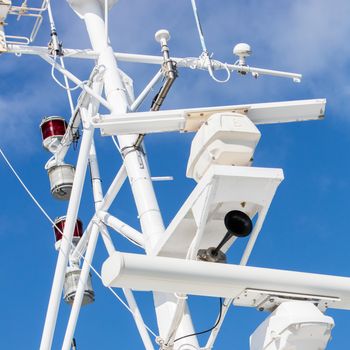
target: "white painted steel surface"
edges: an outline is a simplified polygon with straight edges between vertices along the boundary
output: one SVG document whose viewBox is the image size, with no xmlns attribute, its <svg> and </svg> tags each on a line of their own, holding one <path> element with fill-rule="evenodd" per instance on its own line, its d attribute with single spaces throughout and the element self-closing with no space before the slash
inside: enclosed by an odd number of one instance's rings
<svg viewBox="0 0 350 350">
<path fill-rule="evenodd" d="M 6 18 L 10 9 L 11 5 L 11 1 L 9 0 L 2 0 L 0 3 L 0 53 L 6 52 L 7 51 L 7 47 L 6 38 L 4 27 L 6 23 Z"/>
<path fill-rule="evenodd" d="M 99 3 L 94 0 L 85 1 L 79 0 L 71 0 L 71 5 L 84 19 L 93 49 L 99 53 L 98 64 L 104 66 L 106 70 L 104 77 L 104 81 L 105 95 L 110 107 L 112 114 L 122 114 L 127 112 L 129 108 L 127 91 L 123 81 L 112 49 L 108 44 L 108 39 L 105 32 L 105 27 L 103 11 Z M 124 154 L 124 163 L 128 176 L 138 212 L 142 231 L 144 235 L 146 252 L 151 251 L 157 243 L 164 230 L 163 222 L 155 195 L 146 157 L 140 150 L 134 150 Z M 137 139 L 137 135 L 118 135 L 118 139 L 121 150 L 125 147 L 132 147 Z M 165 322 L 169 319 L 169 313 L 159 312 L 158 314 L 158 324 Z M 185 334 L 193 333 L 193 326 L 188 322 L 184 329 Z M 187 341 L 197 347 L 196 337 L 192 337 Z"/>
<path fill-rule="evenodd" d="M 85 255 L 78 286 L 70 314 L 62 347 L 62 349 L 70 349 L 76 326 L 83 300 L 84 292 L 84 287 L 88 280 L 90 275 L 90 266 L 92 262 L 99 234 L 99 230 L 100 228 L 97 222 L 93 222 L 90 236 L 88 241 L 87 250 Z M 89 160 L 92 182 L 93 195 L 95 206 L 95 210 L 99 209 L 103 200 L 103 195 L 98 163 L 94 141 L 92 140 L 91 146 L 89 152 Z M 96 103 L 94 104 L 89 104 L 90 113 L 88 115 L 86 108 L 82 108 L 81 110 L 83 122 L 86 122 L 87 116 L 97 108 Z M 113 243 L 109 236 L 109 241 L 105 236 L 105 240 L 107 243 L 107 249 L 111 255 L 115 250 Z M 94 87 L 98 89 L 98 86 Z"/>
<path fill-rule="evenodd" d="M 122 221 L 106 212 L 102 211 L 98 211 L 97 214 L 98 218 L 100 218 L 106 225 L 111 227 L 112 228 L 116 231 L 134 241 L 138 244 L 142 246 L 144 246 L 145 243 L 143 235 L 132 227 L 128 225 Z"/>
<path fill-rule="evenodd" d="M 71 6 L 86 24 L 93 50 L 64 50 L 74 57 L 98 59 L 98 65 L 105 67 L 104 84 L 106 99 L 86 85 L 67 70 L 53 61 L 47 54 L 47 48 L 40 48 L 10 45 L 10 52 L 41 55 L 48 63 L 55 65 L 56 69 L 78 85 L 94 98 L 110 110 L 111 114 L 101 119 L 95 118 L 95 127 L 101 127 L 102 133 L 118 135 L 118 140 L 121 147 L 129 148 L 133 146 L 138 133 L 173 131 L 196 131 L 214 112 L 233 112 L 244 113 L 256 124 L 283 122 L 317 119 L 324 115 L 325 100 L 312 100 L 241 106 L 233 106 L 169 111 L 153 113 L 126 113 L 142 100 L 159 77 L 159 72 L 141 94 L 133 106 L 132 79 L 125 79 L 124 73 L 118 69 L 116 58 L 139 63 L 163 64 L 163 57 L 114 53 L 108 43 L 107 30 L 104 20 L 108 18 L 107 13 L 103 8 L 107 2 L 110 8 L 117 0 L 68 0 Z M 189 254 L 189 247 L 193 248 L 189 255 L 192 259 L 198 246 L 215 243 L 221 234 L 217 229 L 223 228 L 222 217 L 229 207 L 233 205 L 243 208 L 252 217 L 258 213 L 258 220 L 242 261 L 248 258 L 276 189 L 283 177 L 282 171 L 278 169 L 259 169 L 253 174 L 236 167 L 233 174 L 227 169 L 218 175 L 208 170 L 210 182 L 202 182 L 201 186 L 197 187 L 174 220 L 163 239 L 164 228 L 144 154 L 136 149 L 124 154 L 125 165 L 130 181 L 144 236 L 140 239 L 140 233 L 130 227 L 122 227 L 127 235 L 136 237 L 144 244 L 147 254 L 165 254 L 162 250 L 170 242 L 170 234 L 178 239 L 183 237 L 176 233 L 183 222 L 194 224 L 196 229 L 190 238 L 196 237 L 193 241 L 180 247 L 182 254 Z M 72 200 L 69 205 L 65 230 L 67 237 L 60 251 L 41 346 L 42 350 L 50 350 L 57 315 L 61 285 L 61 277 L 68 259 L 67 251 L 73 229 L 72 223 L 79 205 L 87 154 L 89 150 L 87 138 L 92 137 L 93 132 L 88 124 L 85 131 L 78 162 L 77 178 L 73 187 Z M 178 301 L 173 294 L 173 288 L 166 288 L 155 294 L 155 304 L 161 336 L 167 334 L 171 317 L 174 313 Z M 130 254 L 118 255 L 114 250 L 113 244 L 109 242 L 106 246 L 109 253 L 113 253 L 111 257 L 104 265 L 104 270 L 119 257 L 122 274 L 124 279 L 133 278 L 123 273 L 130 268 L 138 273 L 138 267 L 147 274 L 136 283 L 153 283 L 150 265 L 140 266 L 132 265 L 140 262 Z M 297 74 L 236 65 L 227 65 L 213 60 L 211 64 L 213 69 L 224 69 L 287 77 L 298 81 L 302 76 Z M 96 157 L 92 163 L 93 187 L 96 210 L 108 207 L 114 199 L 113 193 L 103 198 Z M 87 228 L 91 234 L 81 277 L 82 284 L 88 278 L 89 265 L 93 257 L 98 234 L 99 219 L 94 218 Z M 68 350 L 70 346 L 80 308 L 83 286 L 79 287 L 62 349 Z M 179 67 L 193 67 L 194 62 L 198 69 L 208 70 L 208 63 L 200 58 L 175 58 Z M 177 336 L 192 333 L 193 329 L 191 318 L 184 301 L 185 310 L 184 317 L 177 331 Z M 141 315 L 134 317 L 147 349 L 153 347 L 146 331 L 142 325 Z M 178 277 L 177 265 L 172 267 L 174 260 L 170 258 L 167 272 L 175 279 Z M 224 193 L 234 179 L 235 197 L 228 200 Z M 134 312 L 139 312 L 132 295 L 127 290 L 126 295 Z M 192 348 L 199 349 L 195 336 L 185 340 Z M 214 222 L 211 229 L 219 232 L 219 236 L 207 233 L 207 218 L 209 227 Z M 117 226 L 124 225 L 115 218 L 109 217 L 110 222 Z M 198 262 L 180 260 L 186 267 Z M 92 144 L 90 156 L 92 160 L 96 155 Z M 161 286 L 165 286 L 167 277 L 163 273 Z M 164 259 L 143 255 L 141 259 Z M 152 272 L 161 273 L 165 272 L 156 266 Z M 180 340 L 175 346 L 175 350 L 183 347 Z M 243 190 L 249 187 L 249 191 L 242 197 Z M 221 277 L 230 279 L 223 271 Z M 107 281 L 114 272 L 110 271 Z M 79 254 L 81 246 L 74 253 Z M 206 215 L 200 215 L 203 209 Z M 89 118 L 96 113 L 89 113 Z M 186 276 L 193 272 L 188 270 Z M 65 154 L 65 148 L 61 155 Z"/>
<path fill-rule="evenodd" d="M 126 179 L 127 177 L 126 171 L 124 165 L 122 165 L 106 193 L 106 194 L 102 201 L 101 210 L 108 210 Z M 90 221 L 82 237 L 71 255 L 71 259 L 74 261 L 78 261 L 81 255 L 83 255 L 85 250 L 92 226 L 93 221 L 95 218 L 94 216 Z"/>
<path fill-rule="evenodd" d="M 68 206 L 66 222 L 63 233 L 64 239 L 62 239 L 61 247 L 59 253 L 55 271 L 45 323 L 40 346 L 40 350 L 49 350 L 51 347 L 60 302 L 66 268 L 71 247 L 70 246 L 76 221 L 85 178 L 89 152 L 93 136 L 94 129 L 91 127 L 85 127 L 83 134 L 82 140 L 77 163 L 76 171 L 71 194 L 71 198 Z"/>
<path fill-rule="evenodd" d="M 104 285 L 115 287 L 127 287 L 135 290 L 190 294 L 206 296 L 235 298 L 247 288 L 253 288 L 274 291 L 327 296 L 341 299 L 328 305 L 332 308 L 350 310 L 350 278 L 326 275 L 281 270 L 225 264 L 161 257 L 149 256 L 116 252 L 105 261 L 102 267 L 102 278 Z"/>
<path fill-rule="evenodd" d="M 205 227 L 198 248 L 203 249 L 215 246 L 220 242 L 226 232 L 223 219 L 226 213 L 232 210 L 242 210 L 252 218 L 257 214 L 259 215 L 250 239 L 255 240 L 259 232 L 270 204 L 277 188 L 283 179 L 283 173 L 281 169 L 275 169 L 216 165 L 211 167 L 197 185 L 167 228 L 154 250 L 154 255 L 185 258 L 192 241 L 201 222 L 202 213 L 208 209 L 208 220 L 202 223 Z"/>
<path fill-rule="evenodd" d="M 191 149 L 186 172 L 187 177 L 193 178 L 198 182 L 209 168 L 211 165 L 250 166 L 252 162 L 253 157 L 256 146 L 261 136 L 260 132 L 251 120 L 243 114 L 233 113 L 216 113 L 211 116 L 200 128 L 195 135 L 191 144 Z"/>
<path fill-rule="evenodd" d="M 300 82 L 302 78 L 302 74 L 260 68 L 249 66 L 244 66 L 237 64 L 229 64 L 220 62 L 216 60 L 211 60 L 213 70 L 226 70 L 250 73 L 256 77 L 260 75 L 267 75 L 293 79 L 294 82 Z M 114 52 L 114 56 L 120 61 L 148 64 L 161 65 L 163 64 L 163 57 L 159 56 L 146 55 Z M 193 66 L 200 70 L 208 70 L 208 62 L 204 59 L 196 57 L 186 57 L 182 58 L 178 57 L 171 57 L 176 62 L 178 67 L 183 67 L 193 69 Z M 20 53 L 22 54 L 41 55 L 47 53 L 47 48 L 43 47 L 11 44 L 7 51 L 16 54 Z M 91 59 L 94 60 L 98 58 L 98 54 L 96 51 L 89 49 L 71 49 L 65 48 L 64 53 L 67 58 Z"/>
</svg>

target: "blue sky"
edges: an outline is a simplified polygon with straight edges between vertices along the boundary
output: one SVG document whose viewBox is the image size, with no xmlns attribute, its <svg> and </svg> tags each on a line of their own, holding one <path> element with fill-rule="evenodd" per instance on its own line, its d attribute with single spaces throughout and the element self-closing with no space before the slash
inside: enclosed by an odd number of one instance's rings
<svg viewBox="0 0 350 350">
<path fill-rule="evenodd" d="M 347 0 L 320 0 L 212 1 L 198 0 L 198 7 L 209 50 L 214 53 L 214 58 L 233 63 L 232 47 L 239 42 L 248 42 L 254 52 L 248 63 L 254 66 L 303 73 L 302 84 L 293 84 L 290 80 L 263 76 L 257 80 L 234 74 L 228 84 L 217 84 L 203 71 L 182 70 L 163 108 L 195 107 L 317 98 L 327 98 L 326 117 L 323 121 L 292 124 L 271 125 L 259 127 L 262 137 L 255 154 L 255 166 L 283 168 L 285 177 L 277 192 L 249 263 L 256 266 L 349 276 L 348 249 L 350 242 L 348 223 L 350 184 L 349 134 L 350 94 L 350 47 L 347 43 L 350 30 L 349 14 L 350 4 Z M 2 279 L 0 305 L 1 315 L 0 348 L 15 349 L 36 349 L 39 345 L 57 255 L 51 225 L 32 203 L 4 163 L 0 160 L 3 205 L 0 214 L 0 274 Z M 56 202 L 50 195 L 48 179 L 43 166 L 50 155 L 41 147 L 41 138 L 38 126 L 44 115 L 61 115 L 69 119 L 69 108 L 65 93 L 50 77 L 50 66 L 37 57 L 0 55 L 0 126 L 3 131 L 0 144 L 30 189 L 53 218 L 65 214 L 67 203 Z M 115 51 L 152 54 L 159 54 L 159 47 L 153 38 L 157 29 L 166 28 L 171 32 L 170 50 L 174 56 L 199 56 L 201 50 L 189 1 L 139 0 L 121 0 L 112 10 L 110 16 L 110 37 Z M 130 315 L 101 284 L 93 275 L 96 302 L 82 310 L 76 333 L 79 349 L 101 349 L 114 347 L 141 348 L 141 343 Z M 174 133 L 147 136 L 146 141 L 152 176 L 171 175 L 175 177 L 174 182 L 156 183 L 155 187 L 166 225 L 170 221 L 196 184 L 184 176 L 192 136 Z M 248 349 L 250 334 L 267 315 L 252 309 L 231 308 L 217 342 L 217 349 Z M 58 33 L 66 48 L 90 48 L 83 23 L 63 1 L 53 3 Z M 100 137 L 97 131 L 95 137 L 105 191 L 121 163 L 110 139 Z M 215 321 L 218 305 L 215 299 L 191 298 L 190 303 L 196 330 L 207 328 Z M 346 349 L 350 312 L 330 310 L 327 314 L 334 317 L 336 325 L 328 350 Z M 121 192 L 110 212 L 138 228 L 135 208 L 128 184 Z M 139 93 L 158 68 L 146 65 L 120 64 L 134 80 L 135 92 Z M 156 330 L 151 293 L 136 293 L 148 324 Z M 79 217 L 87 224 L 93 210 L 89 179 L 87 178 Z M 70 308 L 62 302 L 53 348 L 59 350 Z M 79 78 L 86 79 L 93 63 L 66 59 L 66 64 Z M 46 45 L 50 38 L 46 17 L 35 45 Z M 93 265 L 99 270 L 107 255 L 100 241 Z M 115 234 L 115 243 L 120 250 L 140 252 Z M 11 22 L 7 29 L 8 33 L 14 34 L 24 29 L 21 23 Z M 229 252 L 229 262 L 237 262 L 242 245 Z M 76 159 L 77 151 L 71 150 L 68 158 L 72 163 Z M 147 110 L 151 102 L 147 99 L 141 110 Z"/>
</svg>

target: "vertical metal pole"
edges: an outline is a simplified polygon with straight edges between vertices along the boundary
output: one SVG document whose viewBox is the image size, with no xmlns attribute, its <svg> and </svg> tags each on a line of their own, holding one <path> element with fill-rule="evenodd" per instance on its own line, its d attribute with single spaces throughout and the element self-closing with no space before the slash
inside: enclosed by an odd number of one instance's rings
<svg viewBox="0 0 350 350">
<path fill-rule="evenodd" d="M 124 157 L 124 163 L 126 168 L 141 224 L 142 231 L 145 236 L 145 247 L 147 253 L 152 253 L 152 251 L 164 231 L 164 226 L 154 191 L 145 155 L 139 149 L 132 149 L 138 135 L 119 135 L 118 139 L 121 149 L 127 149 L 128 151 Z M 117 62 L 112 49 L 109 45 L 105 33 L 105 27 L 103 11 L 100 1 L 95 0 L 68 0 L 71 6 L 85 22 L 92 46 L 93 50 L 99 53 L 99 57 L 98 64 L 105 66 L 104 84 L 106 98 L 111 107 L 111 114 L 126 113 L 129 109 L 126 89 L 123 82 L 118 69 Z M 156 305 L 160 304 L 159 297 L 168 305 L 172 304 L 172 307 L 157 308 L 157 317 L 160 328 L 163 323 L 167 323 L 173 312 L 176 307 L 176 303 L 170 295 L 165 294 L 161 296 L 157 292 L 154 295 Z M 193 326 L 188 313 L 179 328 L 179 332 L 182 335 L 193 333 Z M 198 349 L 198 344 L 196 337 L 191 337 L 186 340 L 193 348 Z M 162 337 L 166 335 L 163 331 Z M 174 347 L 177 348 L 178 344 Z"/>
<path fill-rule="evenodd" d="M 99 234 L 99 225 L 93 221 L 93 225 L 84 259 L 84 261 L 80 275 L 78 286 L 74 299 L 65 335 L 63 343 L 62 350 L 69 350 L 74 334 L 85 290 L 85 288 L 90 271 L 90 266 L 92 262 Z M 95 210 L 97 211 L 101 205 L 103 200 L 103 195 L 96 154 L 94 143 L 92 140 L 89 156 L 93 191 L 95 206 Z M 83 108 L 82 114 L 86 116 L 86 113 Z M 113 245 L 112 241 L 109 242 Z"/>
<path fill-rule="evenodd" d="M 67 327 L 62 348 L 62 350 L 69 350 L 74 334 L 85 290 L 86 283 L 88 278 L 93 257 L 99 233 L 99 227 L 94 222 L 88 245 L 79 281 Z M 92 142 L 90 153 L 90 164 L 94 198 L 96 211 L 98 211 L 103 201 L 103 195 L 100 176 L 99 174 L 98 163 L 94 143 Z M 154 350 L 151 340 L 143 322 L 142 317 L 132 293 L 130 290 L 125 289 L 124 292 L 130 307 L 133 312 L 133 316 L 141 337 L 147 350 Z M 107 248 L 110 254 L 115 250 L 112 241 L 109 241 L 112 246 L 107 245 Z M 108 236 L 106 240 L 110 240 Z M 107 229 L 106 232 L 108 234 Z"/>
<path fill-rule="evenodd" d="M 141 337 L 145 346 L 146 350 L 154 350 L 154 348 L 152 342 L 146 329 L 140 312 L 133 294 L 131 290 L 129 289 L 125 289 L 124 287 L 123 291 L 129 306 L 132 311 L 133 316 Z"/>
<path fill-rule="evenodd" d="M 74 299 L 62 347 L 63 350 L 69 350 L 71 345 L 80 311 L 86 284 L 88 279 L 93 258 L 99 234 L 99 227 L 98 223 L 93 223 L 93 225 L 88 244 L 81 273 L 80 276 L 77 290 Z M 102 204 L 103 200 L 103 194 L 95 146 L 93 139 L 90 147 L 89 158 L 92 182 L 92 187 L 95 206 L 95 210 L 98 211 Z M 84 124 L 88 122 L 92 115 L 96 113 L 98 103 L 90 102 L 88 109 L 84 108 L 81 108 L 82 119 Z M 94 90 L 100 90 L 100 84 L 96 83 L 94 85 Z M 109 247 L 114 251 L 113 241 L 109 240 Z"/>
<path fill-rule="evenodd" d="M 51 348 L 53 337 L 55 327 L 60 303 L 66 268 L 67 266 L 73 233 L 76 222 L 84 182 L 85 178 L 89 152 L 94 132 L 94 128 L 89 124 L 84 126 L 84 130 L 80 149 L 77 164 L 71 195 L 68 207 L 66 221 L 64 229 L 62 242 L 57 261 L 46 317 L 40 346 L 40 350 L 50 350 Z"/>
<path fill-rule="evenodd" d="M 116 176 L 107 191 L 102 203 L 100 210 L 108 210 L 123 184 L 127 176 L 124 165 L 122 165 Z M 90 234 L 92 224 L 91 220 L 83 235 L 71 256 L 73 260 L 75 259 L 79 259 L 80 255 L 84 253 L 87 243 L 88 238 Z"/>
<path fill-rule="evenodd" d="M 99 227 L 97 223 L 93 223 L 92 229 L 84 260 L 83 266 L 81 271 L 77 290 L 74 299 L 66 331 L 63 344 L 62 346 L 62 350 L 69 350 L 70 348 L 76 325 L 79 314 L 87 280 L 89 275 L 91 265 L 98 237 L 99 231 Z"/>
<path fill-rule="evenodd" d="M 124 162 L 130 182 L 137 208 L 143 233 L 148 243 L 146 250 L 150 251 L 156 244 L 160 236 L 164 231 L 164 227 L 157 201 L 154 192 L 151 178 L 149 173 L 147 161 L 143 152 L 132 148 L 138 135 L 119 135 L 118 139 L 121 149 L 127 147 L 128 151 L 124 158 Z M 99 57 L 98 64 L 105 66 L 104 85 L 106 98 L 111 107 L 111 114 L 126 113 L 129 109 L 126 89 L 122 80 L 112 48 L 107 43 L 105 35 L 103 10 L 99 1 L 93 0 L 86 1 L 78 0 L 69 0 L 73 8 L 84 19 L 94 51 L 99 52 Z"/>
</svg>

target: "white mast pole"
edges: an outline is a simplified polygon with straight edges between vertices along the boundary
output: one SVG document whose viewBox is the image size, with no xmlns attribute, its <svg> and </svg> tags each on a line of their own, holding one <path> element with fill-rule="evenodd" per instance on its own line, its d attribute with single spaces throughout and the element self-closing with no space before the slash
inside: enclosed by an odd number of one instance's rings
<svg viewBox="0 0 350 350">
<path fill-rule="evenodd" d="M 89 152 L 94 132 L 94 128 L 89 123 L 89 127 L 85 125 L 78 159 L 75 176 L 72 188 L 71 197 L 68 207 L 66 221 L 63 234 L 64 239 L 62 241 L 58 256 L 47 312 L 41 341 L 40 350 L 50 350 L 52 344 L 53 336 L 57 318 L 59 306 L 61 299 L 62 291 L 69 254 L 71 247 L 71 243 L 80 203 L 83 186 L 85 178 Z"/>
<path fill-rule="evenodd" d="M 89 240 L 85 257 L 80 276 L 77 290 L 74 299 L 64 339 L 62 347 L 62 350 L 68 350 L 70 349 L 76 326 L 81 307 L 87 281 L 90 271 L 90 264 L 91 266 L 99 234 L 99 230 L 103 231 L 103 228 L 93 221 L 92 231 Z M 96 212 L 97 212 L 103 203 L 103 195 L 97 157 L 94 142 L 92 142 L 89 156 L 95 206 Z M 133 316 L 141 337 L 147 350 L 154 350 L 152 343 L 143 321 L 135 300 L 131 291 L 127 289 L 123 289 L 129 305 L 133 312 Z M 105 245 L 110 256 L 115 250 L 113 243 L 110 238 L 107 229 L 105 228 L 107 235 Z M 83 109 L 82 115 L 86 114 Z M 101 223 L 102 227 L 105 224 Z"/>
<path fill-rule="evenodd" d="M 140 219 L 142 230 L 148 243 L 147 248 L 149 251 L 157 242 L 159 237 L 164 231 L 164 227 L 155 195 L 146 160 L 144 154 L 132 148 L 138 135 L 117 136 L 122 150 L 125 147 L 130 147 L 125 157 L 124 162 L 131 185 Z M 103 9 L 97 0 L 83 1 L 79 0 L 70 1 L 72 6 L 83 18 L 87 27 L 91 42 L 94 50 L 99 53 L 98 64 L 105 67 L 106 71 L 104 77 L 106 99 L 110 103 L 112 113 L 126 113 L 129 108 L 127 100 L 126 90 L 119 72 L 115 58 L 112 49 L 107 43 L 107 39 L 105 34 Z"/>
<path fill-rule="evenodd" d="M 138 150 L 130 148 L 134 145 L 138 135 L 125 135 L 117 137 L 121 148 L 129 147 L 128 151 L 124 158 L 124 162 L 127 172 L 136 204 L 143 234 L 145 235 L 145 246 L 146 252 L 150 253 L 158 241 L 164 231 L 164 226 L 154 191 L 152 182 L 146 158 L 144 154 Z M 126 113 L 129 108 L 127 98 L 126 90 L 119 72 L 116 59 L 113 50 L 109 45 L 105 31 L 104 12 L 101 3 L 97 0 L 68 0 L 73 9 L 85 22 L 92 46 L 93 50 L 99 54 L 98 64 L 105 66 L 105 73 L 104 78 L 106 98 L 110 105 L 112 114 Z M 157 313 L 158 323 L 162 329 L 161 325 L 168 324 L 172 314 L 176 307 L 176 303 L 173 299 L 173 295 L 163 294 L 161 297 L 162 301 L 158 300 L 160 296 L 159 293 L 155 293 L 155 302 L 157 306 Z M 180 327 L 181 335 L 194 333 L 193 327 L 188 313 Z M 186 342 L 193 348 L 198 349 L 198 344 L 196 337 L 189 337 Z M 161 334 L 163 337 L 167 334 Z"/>
<path fill-rule="evenodd" d="M 92 262 L 99 234 L 98 218 L 93 223 L 91 232 L 80 276 L 77 290 L 74 299 L 66 331 L 63 343 L 62 350 L 68 350 L 70 349 L 77 321 L 80 311 L 85 290 L 86 283 L 90 272 L 90 266 Z M 91 173 L 93 194 L 95 205 L 95 209 L 97 212 L 103 202 L 103 196 L 100 175 L 94 142 L 92 139 L 89 155 Z M 90 102 L 89 111 L 85 108 L 81 108 L 81 112 L 83 123 L 86 123 L 91 112 L 92 106 Z M 108 246 L 109 254 L 115 251 L 112 241 L 110 241 Z"/>
</svg>

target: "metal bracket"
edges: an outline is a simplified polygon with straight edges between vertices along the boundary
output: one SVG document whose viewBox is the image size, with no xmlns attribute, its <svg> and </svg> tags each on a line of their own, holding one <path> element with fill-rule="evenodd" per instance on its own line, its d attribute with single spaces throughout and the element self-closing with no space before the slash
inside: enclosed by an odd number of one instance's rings
<svg viewBox="0 0 350 350">
<path fill-rule="evenodd" d="M 341 300 L 341 299 L 337 297 L 316 295 L 302 294 L 293 293 L 287 292 L 275 291 L 252 289 L 247 288 L 238 296 L 234 300 L 233 304 L 237 306 L 245 306 L 256 307 L 260 311 L 265 311 L 272 312 L 283 302 L 292 300 L 307 301 L 311 302 L 317 306 L 323 313 L 329 306 L 329 305 Z"/>
<path fill-rule="evenodd" d="M 4 26 L 6 25 L 5 21 L 8 14 L 12 5 L 11 0 L 0 0 L 0 53 L 8 52 L 7 51 L 6 37 L 5 35 Z"/>
</svg>

